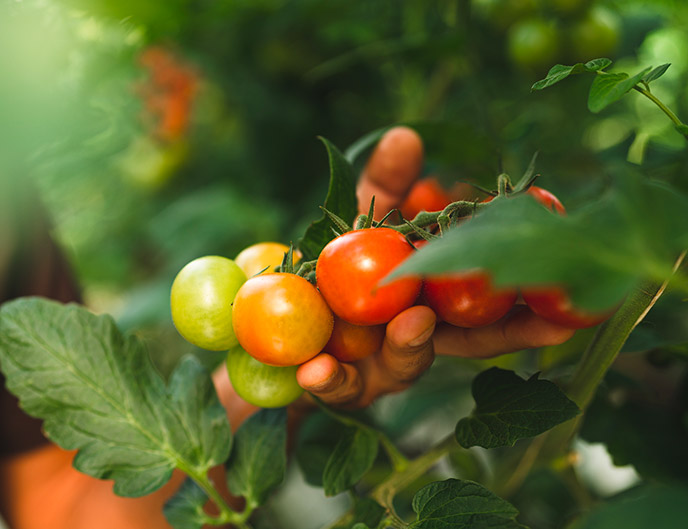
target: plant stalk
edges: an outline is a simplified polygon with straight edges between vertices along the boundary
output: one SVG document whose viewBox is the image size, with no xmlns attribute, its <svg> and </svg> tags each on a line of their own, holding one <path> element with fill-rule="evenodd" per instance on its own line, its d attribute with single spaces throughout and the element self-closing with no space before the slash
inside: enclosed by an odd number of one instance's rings
<svg viewBox="0 0 688 529">
<path fill-rule="evenodd" d="M 681 120 L 675 115 L 671 109 L 670 109 L 653 94 L 646 88 L 645 88 L 640 85 L 636 85 L 632 88 L 643 95 L 651 101 L 663 112 L 667 115 L 678 129 L 681 134 L 688 139 L 688 132 L 684 131 L 681 127 L 685 126 Z"/>
</svg>

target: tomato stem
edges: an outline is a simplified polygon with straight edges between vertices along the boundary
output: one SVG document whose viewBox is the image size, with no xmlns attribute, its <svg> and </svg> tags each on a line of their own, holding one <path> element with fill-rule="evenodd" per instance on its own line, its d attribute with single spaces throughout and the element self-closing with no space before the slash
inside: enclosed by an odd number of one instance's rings
<svg viewBox="0 0 688 529">
<path fill-rule="evenodd" d="M 455 219 L 465 217 L 472 215 L 478 210 L 490 206 L 489 202 L 484 203 L 469 201 L 457 201 L 448 205 L 442 211 L 430 212 L 420 211 L 410 222 L 413 226 L 423 228 L 434 224 L 438 224 L 440 217 L 444 215 L 450 219 Z M 412 233 L 416 230 L 407 224 L 396 226 L 385 226 L 396 230 L 405 235 Z"/>
</svg>

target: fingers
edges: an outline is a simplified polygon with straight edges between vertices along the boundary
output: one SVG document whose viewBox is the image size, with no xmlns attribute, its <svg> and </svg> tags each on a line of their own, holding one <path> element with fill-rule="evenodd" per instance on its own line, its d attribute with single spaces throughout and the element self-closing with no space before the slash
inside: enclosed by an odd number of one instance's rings
<svg viewBox="0 0 688 529">
<path fill-rule="evenodd" d="M 367 213 L 371 198 L 375 195 L 375 219 L 378 220 L 390 210 L 400 205 L 413 184 L 419 177 L 423 163 L 423 144 L 418 134 L 410 128 L 401 126 L 392 128 L 384 134 L 371 155 L 361 176 L 357 189 L 360 213 Z"/>
<path fill-rule="evenodd" d="M 525 307 L 517 307 L 510 314 L 493 324 L 485 327 L 470 329 L 456 327 L 446 324 L 439 324 L 433 338 L 436 354 L 474 358 L 487 358 L 528 348 L 540 347 L 561 344 L 573 336 L 574 330 L 551 323 L 541 318 Z"/>
<path fill-rule="evenodd" d="M 297 381 L 303 388 L 327 403 L 332 404 L 345 404 L 353 402 L 360 397 L 363 389 L 363 382 L 359 371 L 351 364 L 341 363 L 327 353 L 320 353 L 316 357 L 301 365 L 296 372 Z"/>
</svg>

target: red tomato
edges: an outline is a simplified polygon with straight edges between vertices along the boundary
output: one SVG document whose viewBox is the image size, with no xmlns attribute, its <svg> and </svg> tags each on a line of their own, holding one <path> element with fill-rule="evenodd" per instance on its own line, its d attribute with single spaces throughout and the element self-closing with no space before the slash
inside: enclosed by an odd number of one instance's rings
<svg viewBox="0 0 688 529">
<path fill-rule="evenodd" d="M 534 287 L 522 290 L 522 297 L 533 312 L 548 321 L 568 328 L 577 329 L 585 328 L 594 326 L 609 318 L 614 311 L 608 311 L 593 313 L 583 311 L 573 306 L 569 297 L 563 288 L 555 286 L 548 287 Z"/>
<path fill-rule="evenodd" d="M 433 277 L 424 280 L 423 293 L 429 307 L 443 320 L 455 326 L 471 328 L 484 326 L 495 322 L 505 315 L 513 306 L 517 298 L 517 290 L 512 288 L 495 289 L 488 274 L 482 271 L 471 271 Z"/>
<path fill-rule="evenodd" d="M 321 293 L 334 313 L 348 322 L 358 325 L 375 325 L 385 323 L 415 302 L 421 287 L 421 279 L 412 277 L 403 278 L 382 286 L 377 285 L 386 275 L 415 251 L 401 233 L 389 228 L 371 228 L 347 232 L 328 243 L 320 254 L 316 268 L 317 283 Z"/>
<path fill-rule="evenodd" d="M 566 211 L 564 207 L 557 197 L 546 189 L 535 186 L 531 186 L 526 192 L 548 209 L 561 215 L 565 215 Z M 485 202 L 489 202 L 495 198 L 491 196 L 482 201 Z"/>
<path fill-rule="evenodd" d="M 315 287 L 305 279 L 294 274 L 280 273 L 257 275 L 247 280 L 238 291 L 233 303 L 232 318 L 236 337 L 243 348 L 256 359 L 266 364 L 276 366 L 289 366 L 301 364 L 318 354 L 329 340 L 333 326 L 333 315 L 323 298 Z"/>
<path fill-rule="evenodd" d="M 403 218 L 411 220 L 421 211 L 440 211 L 453 201 L 442 187 L 436 178 L 431 177 L 417 181 L 412 188 L 400 208 Z"/>
<path fill-rule="evenodd" d="M 340 318 L 335 316 L 332 334 L 324 350 L 342 362 L 353 362 L 371 355 L 380 350 L 385 336 L 385 325 L 362 326 L 351 324 Z"/>
</svg>

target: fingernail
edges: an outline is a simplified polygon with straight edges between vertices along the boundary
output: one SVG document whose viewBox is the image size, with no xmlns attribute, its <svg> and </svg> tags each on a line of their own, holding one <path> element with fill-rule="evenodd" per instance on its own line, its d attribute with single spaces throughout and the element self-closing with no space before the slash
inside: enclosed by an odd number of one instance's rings
<svg viewBox="0 0 688 529">
<path fill-rule="evenodd" d="M 414 347 L 422 345 L 428 341 L 431 337 L 434 331 L 435 325 L 433 324 L 425 330 L 419 335 L 415 338 L 409 341 L 408 344 L 409 346 Z"/>
</svg>

